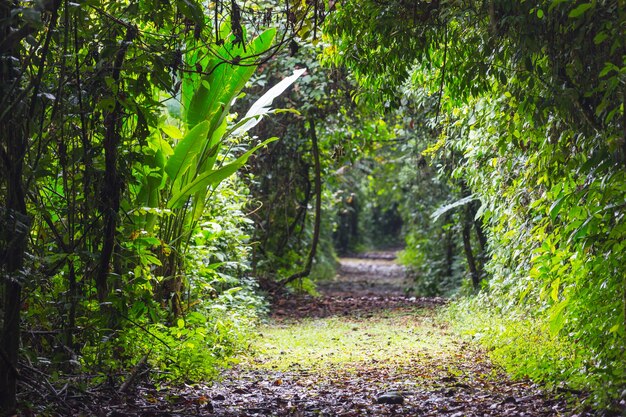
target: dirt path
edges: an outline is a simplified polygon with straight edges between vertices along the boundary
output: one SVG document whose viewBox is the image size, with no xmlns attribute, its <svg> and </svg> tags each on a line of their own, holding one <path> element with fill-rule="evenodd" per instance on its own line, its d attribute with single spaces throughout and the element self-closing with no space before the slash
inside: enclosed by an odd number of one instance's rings
<svg viewBox="0 0 626 417">
<path fill-rule="evenodd" d="M 483 352 L 452 335 L 436 311 L 446 300 L 408 297 L 403 293 L 407 285 L 403 269 L 395 263 L 391 253 L 381 253 L 362 258 L 342 259 L 338 279 L 320 285 L 321 298 L 297 297 L 280 300 L 274 305 L 273 321 L 262 329 L 254 347 L 256 354 L 236 368 L 226 373 L 223 381 L 212 388 L 211 407 L 215 416 L 539 416 L 590 415 L 569 410 L 564 401 L 551 399 L 527 382 L 512 382 L 489 362 Z"/>
<path fill-rule="evenodd" d="M 296 296 L 278 299 L 273 305 L 272 316 L 275 320 L 317 318 L 333 316 L 357 316 L 361 314 L 371 315 L 381 310 L 396 309 L 406 307 L 431 307 L 444 304 L 445 300 L 441 298 L 419 298 L 407 296 L 405 290 L 412 284 L 405 276 L 404 268 L 395 261 L 395 252 L 376 252 L 367 254 L 360 258 L 341 258 L 338 273 L 334 280 L 320 282 L 317 287 L 322 297 L 302 296 Z"/>
<path fill-rule="evenodd" d="M 290 416 L 294 417 L 423 416 L 573 416 L 580 417 L 593 415 L 586 412 L 574 412 L 564 401 L 550 398 L 529 382 L 512 382 L 498 369 L 494 367 L 483 352 L 454 335 L 438 312 L 446 302 L 442 299 L 409 297 L 403 292 L 407 285 L 403 269 L 395 263 L 391 253 L 379 253 L 363 258 L 342 259 L 339 274 L 335 280 L 320 284 L 321 297 L 300 296 L 280 299 L 274 305 L 271 320 L 259 330 L 259 335 L 251 344 L 252 354 L 231 370 L 225 371 L 220 382 L 205 385 L 185 386 L 175 390 L 143 387 L 142 396 L 130 412 L 127 403 L 106 416 L 215 416 L 223 417 Z"/>
</svg>

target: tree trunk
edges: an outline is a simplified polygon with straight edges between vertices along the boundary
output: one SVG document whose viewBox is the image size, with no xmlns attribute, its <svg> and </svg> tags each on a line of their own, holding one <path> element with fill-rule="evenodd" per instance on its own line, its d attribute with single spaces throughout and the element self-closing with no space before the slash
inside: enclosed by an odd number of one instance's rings
<svg viewBox="0 0 626 417">
<path fill-rule="evenodd" d="M 483 223 L 481 219 L 475 219 L 477 211 L 476 207 L 472 205 L 472 218 L 474 218 L 474 226 L 477 237 L 480 245 L 481 253 L 481 257 L 486 261 L 487 245 L 487 238 L 484 229 Z"/>
<path fill-rule="evenodd" d="M 307 179 L 305 185 L 303 201 L 299 202 L 296 214 L 293 220 L 288 227 L 287 232 L 284 236 L 280 245 L 276 249 L 276 255 L 279 257 L 283 255 L 289 244 L 290 240 L 295 233 L 298 227 L 305 229 L 307 208 L 311 199 L 311 195 L 312 187 L 309 178 L 310 178 L 309 171 L 309 164 L 304 164 L 301 175 Z M 268 211 L 268 214 L 271 213 L 271 207 Z M 269 230 L 267 234 L 269 237 Z M 270 223 L 268 218 L 268 224 Z"/>
<path fill-rule="evenodd" d="M 6 273 L 4 285 L 4 317 L 0 342 L 0 414 L 10 414 L 16 408 L 16 386 L 18 375 L 18 359 L 20 332 L 21 291 L 23 276 L 23 266 L 30 223 L 26 210 L 22 175 L 23 157 L 16 156 L 8 167 L 8 174 L 6 182 L 8 196 L 7 205 L 4 211 L 2 222 L 7 239 L 2 239 L 6 246 L 2 251 L 3 255 L 1 266 Z M 26 140 L 17 136 L 21 134 L 14 130 L 10 132 L 3 132 L 9 140 L 11 150 L 8 155 L 22 155 L 26 147 Z"/>
<path fill-rule="evenodd" d="M 20 332 L 21 289 L 23 278 L 23 266 L 27 244 L 27 239 L 30 227 L 30 220 L 27 214 L 24 189 L 23 167 L 25 154 L 27 147 L 27 137 L 25 129 L 21 128 L 24 122 L 20 116 L 16 118 L 8 118 L 0 121 L 0 137 L 2 141 L 0 145 L 2 176 L 6 193 L 6 206 L 1 208 L 0 231 L 0 270 L 4 276 L 3 321 L 0 340 L 0 414 L 10 414 L 16 406 L 16 385 L 18 374 L 17 368 Z M 0 75 L 0 90 L 14 82 L 11 76 L 12 67 L 6 63 L 5 70 Z M 26 102 L 15 103 L 16 112 L 11 115 L 24 115 Z"/>
<path fill-rule="evenodd" d="M 478 289 L 480 284 L 480 274 L 478 270 L 476 261 L 473 252 L 471 242 L 471 235 L 472 221 L 471 212 L 468 205 L 466 205 L 464 216 L 462 233 L 463 237 L 463 241 L 464 249 L 472 282 L 474 289 Z"/>
<path fill-rule="evenodd" d="M 115 242 L 117 222 L 120 207 L 121 189 L 121 179 L 118 172 L 118 150 L 121 140 L 121 130 L 123 115 L 123 110 L 120 101 L 116 100 L 114 108 L 105 118 L 105 134 L 103 145 L 105 156 L 105 163 L 104 184 L 101 196 L 104 222 L 103 242 L 96 279 L 98 302 L 103 303 L 108 295 L 108 278 L 111 261 L 115 246 Z M 137 35 L 137 30 L 133 27 L 128 27 L 124 41 L 117 53 L 113 64 L 112 77 L 116 85 L 120 85 L 120 76 L 122 67 L 128 47 Z"/>
<path fill-rule="evenodd" d="M 17 7 L 10 1 L 0 1 L 0 40 L 3 46 L 0 50 L 0 55 L 3 63 L 0 67 L 0 96 L 6 99 L 13 110 L 6 113 L 0 122 L 0 190 L 5 192 L 6 201 L 0 209 L 0 273 L 3 278 L 4 298 L 1 305 L 3 316 L 2 326 L 0 330 L 0 415 L 12 415 L 16 407 L 16 392 L 18 373 L 18 358 L 20 334 L 21 289 L 23 276 L 23 266 L 30 223 L 27 215 L 23 185 L 23 172 L 24 158 L 27 147 L 27 135 L 24 127 L 27 105 L 19 87 L 20 83 L 13 61 L 19 60 L 18 46 L 20 38 L 8 43 L 9 38 L 17 35 L 21 32 L 14 25 L 15 21 L 11 17 L 12 10 Z"/>
<path fill-rule="evenodd" d="M 477 211 L 476 202 L 472 201 L 465 205 L 463 217 L 463 227 L 462 232 L 464 249 L 474 289 L 479 289 L 481 277 L 483 274 L 483 268 L 486 257 L 486 252 L 487 240 L 480 220 L 475 220 Z M 480 250 L 476 256 L 472 246 L 471 237 L 471 233 L 472 227 L 476 227 L 475 228 L 480 248 Z M 471 195 L 471 191 L 464 180 L 460 182 L 461 189 L 463 197 L 467 197 Z"/>
<path fill-rule="evenodd" d="M 4 285 L 4 320 L 2 328 L 2 339 L 0 343 L 1 354 L 0 365 L 0 410 L 10 414 L 16 405 L 16 390 L 18 373 L 17 368 L 20 334 L 20 310 L 22 302 L 22 288 L 24 257 L 26 250 L 26 237 L 28 236 L 29 224 L 22 185 L 21 169 L 22 161 L 18 161 L 13 167 L 13 174 L 7 178 L 7 188 L 9 188 L 9 196 L 5 216 L 7 230 L 12 236 L 7 247 L 4 252 L 5 257 L 2 261 L 6 274 Z"/>
<path fill-rule="evenodd" d="M 483 275 L 484 267 L 488 259 L 487 248 L 488 241 L 485 233 L 483 224 L 482 219 L 476 219 L 476 215 L 478 211 L 478 205 L 476 201 L 472 201 L 474 202 L 469 203 L 470 216 L 473 222 L 474 229 L 476 233 L 478 240 L 480 250 L 476 257 L 477 261 L 477 270 L 479 271 L 479 275 Z"/>
<path fill-rule="evenodd" d="M 453 277 L 454 256 L 455 248 L 455 239 L 453 230 L 454 229 L 450 228 L 445 231 L 446 251 L 446 277 Z M 446 214 L 445 223 L 449 225 L 452 221 L 452 213 L 449 212 Z"/>
<path fill-rule="evenodd" d="M 16 407 L 16 396 L 18 372 L 18 359 L 20 336 L 23 270 L 31 221 L 27 213 L 26 204 L 25 181 L 23 171 L 29 136 L 28 126 L 34 117 L 39 98 L 38 94 L 49 50 L 53 29 L 56 24 L 61 1 L 55 0 L 45 3 L 44 7 L 51 15 L 46 40 L 42 49 L 37 74 L 31 78 L 32 93 L 29 106 L 26 97 L 28 92 L 21 88 L 25 80 L 25 73 L 17 70 L 15 62 L 21 62 L 20 46 L 24 39 L 39 29 L 36 25 L 23 21 L 12 12 L 18 10 L 18 2 L 0 0 L 0 57 L 3 63 L 0 67 L 0 96 L 5 98 L 11 110 L 6 112 L 0 122 L 0 166 L 1 180 L 0 189 L 6 193 L 6 207 L 0 207 L 0 269 L 4 278 L 3 322 L 0 332 L 0 415 L 13 414 Z"/>
</svg>

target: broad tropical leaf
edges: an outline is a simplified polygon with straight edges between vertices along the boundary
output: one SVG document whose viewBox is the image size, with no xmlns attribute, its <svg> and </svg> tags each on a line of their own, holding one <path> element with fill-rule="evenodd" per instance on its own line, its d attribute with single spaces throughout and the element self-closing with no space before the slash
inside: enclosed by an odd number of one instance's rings
<svg viewBox="0 0 626 417">
<path fill-rule="evenodd" d="M 306 72 L 306 69 L 296 69 L 292 75 L 282 80 L 269 90 L 254 103 L 252 105 L 244 117 L 245 123 L 244 123 L 231 133 L 236 136 L 243 134 L 260 122 L 263 116 L 270 112 L 270 107 L 274 99 L 280 95 L 302 75 Z"/>
<path fill-rule="evenodd" d="M 455 208 L 466 204 L 476 199 L 475 195 L 470 195 L 454 202 L 443 206 L 439 208 L 434 212 L 432 213 L 431 218 L 435 221 L 442 215 L 451 210 Z"/>
<path fill-rule="evenodd" d="M 254 62 L 260 54 L 270 48 L 276 33 L 276 29 L 268 29 L 248 44 L 244 55 L 243 51 L 229 43 L 225 43 L 216 53 L 217 57 L 211 60 L 207 67 L 210 74 L 205 76 L 199 84 L 197 90 L 189 102 L 186 115 L 186 122 L 190 129 L 203 120 L 210 120 L 212 129 L 217 126 L 229 109 L 234 97 L 239 93 L 256 69 Z M 232 60 L 234 56 L 240 56 L 240 61 L 238 65 L 233 65 L 227 62 Z"/>
<path fill-rule="evenodd" d="M 215 186 L 228 177 L 232 175 L 245 164 L 250 156 L 258 149 L 278 139 L 274 137 L 266 140 L 245 153 L 236 160 L 215 170 L 211 170 L 200 174 L 193 181 L 182 188 L 179 192 L 172 196 L 166 207 L 173 208 L 182 206 L 187 198 L 191 195 L 210 186 Z"/>
<path fill-rule="evenodd" d="M 205 143 L 209 130 L 209 122 L 205 121 L 199 124 L 186 134 L 184 138 L 176 145 L 173 155 L 169 159 L 165 167 L 165 171 L 173 181 L 178 180 L 189 168 L 201 153 L 204 148 Z"/>
</svg>

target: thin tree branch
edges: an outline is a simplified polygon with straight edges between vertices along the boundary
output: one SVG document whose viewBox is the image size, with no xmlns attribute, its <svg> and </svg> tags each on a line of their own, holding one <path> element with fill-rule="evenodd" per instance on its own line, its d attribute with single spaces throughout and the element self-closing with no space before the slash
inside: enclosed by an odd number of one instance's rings
<svg viewBox="0 0 626 417">
<path fill-rule="evenodd" d="M 321 222 L 322 187 L 321 178 L 321 168 L 317 136 L 315 126 L 315 122 L 312 117 L 309 121 L 309 132 L 311 137 L 312 147 L 312 153 L 314 160 L 314 167 L 316 195 L 315 212 L 314 228 L 311 246 L 304 269 L 301 271 L 293 274 L 279 283 L 279 288 L 283 287 L 289 283 L 301 278 L 307 277 L 311 272 L 313 261 L 315 257 L 320 236 Z"/>
</svg>

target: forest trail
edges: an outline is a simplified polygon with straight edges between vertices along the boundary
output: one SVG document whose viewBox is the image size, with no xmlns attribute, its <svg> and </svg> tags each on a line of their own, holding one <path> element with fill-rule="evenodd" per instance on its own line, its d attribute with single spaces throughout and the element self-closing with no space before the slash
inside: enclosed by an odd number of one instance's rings
<svg viewBox="0 0 626 417">
<path fill-rule="evenodd" d="M 251 344 L 251 353 L 233 368 L 223 372 L 218 382 L 179 387 L 145 388 L 133 406 L 122 405 L 109 416 L 151 416 L 280 417 L 437 416 L 462 417 L 485 416 L 592 416 L 587 412 L 574 411 L 562 400 L 551 398 L 529 382 L 514 382 L 490 362 L 484 352 L 453 333 L 440 312 L 447 300 L 439 298 L 418 298 L 407 296 L 404 291 L 407 285 L 403 268 L 396 264 L 392 252 L 372 253 L 364 257 L 342 259 L 337 279 L 319 284 L 320 297 L 302 296 L 282 297 L 274 303 L 269 322 L 260 327 L 258 336 Z"/>
<path fill-rule="evenodd" d="M 280 300 L 274 304 L 271 322 L 260 329 L 260 334 L 253 346 L 254 354 L 234 369 L 224 373 L 222 381 L 210 389 L 211 415 L 220 416 L 466 416 L 543 416 L 586 415 L 568 410 L 564 401 L 554 400 L 541 393 L 536 386 L 526 382 L 513 382 L 491 364 L 483 352 L 452 334 L 445 322 L 437 313 L 446 300 L 438 298 L 418 298 L 406 296 L 404 291 L 407 285 L 403 268 L 395 262 L 393 252 L 370 253 L 363 257 L 342 259 L 337 279 L 319 285 L 321 297 L 300 296 Z"/>
</svg>

